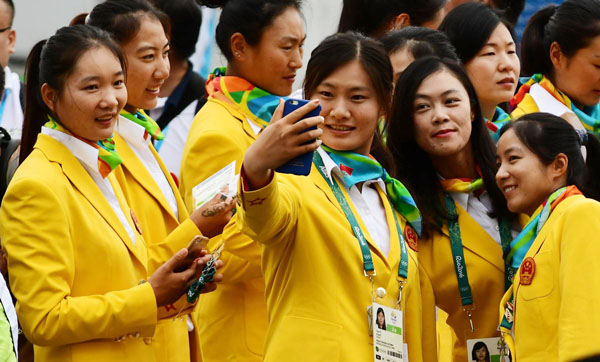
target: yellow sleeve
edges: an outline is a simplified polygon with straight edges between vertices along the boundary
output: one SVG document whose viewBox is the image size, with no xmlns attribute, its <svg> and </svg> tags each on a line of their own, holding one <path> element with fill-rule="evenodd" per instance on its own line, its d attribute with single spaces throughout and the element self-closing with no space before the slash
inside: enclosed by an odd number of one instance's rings
<svg viewBox="0 0 600 362">
<path fill-rule="evenodd" d="M 238 197 L 239 197 L 239 209 L 237 215 L 237 225 L 243 233 L 262 244 L 266 245 L 284 240 L 296 228 L 299 209 L 299 196 L 293 188 L 283 183 L 278 182 L 278 175 L 275 173 L 270 183 L 261 189 L 250 191 L 244 191 L 243 182 L 243 178 L 240 177 Z"/>
<path fill-rule="evenodd" d="M 437 352 L 438 348 L 437 344 L 436 315 L 436 304 L 432 284 L 426 272 L 420 262 L 418 265 L 422 304 L 422 317 L 423 361 L 438 361 Z M 432 242 L 432 240 L 427 240 L 424 242 Z"/>
<path fill-rule="evenodd" d="M 600 334 L 600 311 L 597 302 L 600 298 L 600 264 L 598 260 L 600 253 L 600 223 L 598 217 L 600 213 L 600 204 L 594 201 L 586 200 L 586 204 L 572 208 L 565 217 L 561 233 L 559 277 L 560 303 L 558 325 L 559 361 L 570 361 L 594 354 L 600 353 L 598 342 Z"/>
<path fill-rule="evenodd" d="M 162 242 L 148 246 L 148 271 L 153 272 L 181 249 L 187 247 L 193 238 L 198 235 L 203 235 L 191 219 L 188 218 L 174 229 Z"/>
<path fill-rule="evenodd" d="M 7 252 L 11 288 L 18 301 L 17 310 L 22 329 L 31 342 L 40 346 L 63 345 L 104 338 L 116 338 L 125 334 L 138 332 L 144 336 L 153 336 L 157 320 L 156 300 L 151 286 L 147 283 L 130 288 L 99 295 L 72 297 L 71 290 L 74 279 L 74 248 L 69 229 L 69 216 L 61 201 L 52 190 L 52 186 L 36 180 L 18 180 L 12 184 L 3 201 L 0 213 L 0 225 L 3 246 Z"/>
<path fill-rule="evenodd" d="M 186 206 L 190 214 L 194 211 L 194 204 L 192 189 L 206 179 L 232 162 L 236 161 L 236 173 L 240 173 L 241 165 L 245 152 L 243 148 L 222 132 L 211 132 L 202 133 L 189 145 L 190 147 L 184 155 L 182 166 L 181 192 Z M 214 250 L 224 242 L 225 246 L 221 256 L 225 266 L 219 272 L 224 275 L 223 283 L 235 283 L 256 278 L 262 275 L 261 266 L 261 252 L 258 243 L 242 233 L 235 227 L 236 219 L 235 215 L 226 226 L 222 234 L 212 238 L 208 245 L 209 250 Z M 233 255 L 232 251 L 237 251 Z"/>
</svg>

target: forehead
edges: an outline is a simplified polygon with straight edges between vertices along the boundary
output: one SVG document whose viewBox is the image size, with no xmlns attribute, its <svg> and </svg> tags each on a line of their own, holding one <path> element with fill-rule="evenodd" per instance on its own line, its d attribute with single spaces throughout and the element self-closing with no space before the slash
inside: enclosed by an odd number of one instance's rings
<svg viewBox="0 0 600 362">
<path fill-rule="evenodd" d="M 512 36 L 507 27 L 501 22 L 500 22 L 493 31 L 490 36 L 486 43 L 496 43 L 500 45 L 504 45 L 506 43 L 513 42 Z"/>
<path fill-rule="evenodd" d="M 107 75 L 111 76 L 123 70 L 118 58 L 106 47 L 102 46 L 103 47 L 96 47 L 89 50 L 82 54 L 79 58 L 72 73 L 70 78 L 76 80 L 87 77 L 94 76 L 102 77 Z"/>
<path fill-rule="evenodd" d="M 450 89 L 456 90 L 462 93 L 466 94 L 467 92 L 461 82 L 457 79 L 455 75 L 448 71 L 444 69 L 431 74 L 423 80 L 417 91 L 418 95 L 419 94 L 434 96 L 439 95 L 445 92 Z"/>
<path fill-rule="evenodd" d="M 0 0 L 0 27 L 4 27 L 10 25 L 11 17 L 12 19 L 13 14 L 12 10 L 9 5 L 2 0 Z"/>
<path fill-rule="evenodd" d="M 162 25 L 159 20 L 144 15 L 140 17 L 140 27 L 136 35 L 127 43 L 122 46 L 128 50 L 136 50 L 140 48 L 150 46 L 162 49 L 168 41 Z"/>
<path fill-rule="evenodd" d="M 299 40 L 303 40 L 305 36 L 304 23 L 298 10 L 295 7 L 291 6 L 273 19 L 272 23 L 264 29 L 261 40 L 276 40 L 288 37 L 296 38 Z"/>
<path fill-rule="evenodd" d="M 368 74 L 358 59 L 355 59 L 337 68 L 322 81 L 320 85 L 327 86 L 332 86 L 338 88 L 352 89 L 357 88 L 365 88 L 368 90 L 373 90 L 373 86 L 372 81 Z"/>
<path fill-rule="evenodd" d="M 600 58 L 600 35 L 597 36 L 593 38 L 592 38 L 590 42 L 587 47 L 581 49 L 577 52 L 574 54 L 576 55 L 580 54 L 593 57 Z"/>
</svg>

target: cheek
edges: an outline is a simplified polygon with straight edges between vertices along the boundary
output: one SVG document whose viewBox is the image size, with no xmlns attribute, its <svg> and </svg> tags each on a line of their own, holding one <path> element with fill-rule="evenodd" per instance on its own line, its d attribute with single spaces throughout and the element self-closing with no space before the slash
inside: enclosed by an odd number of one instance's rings
<svg viewBox="0 0 600 362">
<path fill-rule="evenodd" d="M 420 120 L 415 116 L 414 125 L 414 138 L 417 145 L 427 153 L 431 153 L 432 146 L 431 143 L 431 139 L 427 136 L 430 132 L 429 128 L 424 120 Z"/>
</svg>

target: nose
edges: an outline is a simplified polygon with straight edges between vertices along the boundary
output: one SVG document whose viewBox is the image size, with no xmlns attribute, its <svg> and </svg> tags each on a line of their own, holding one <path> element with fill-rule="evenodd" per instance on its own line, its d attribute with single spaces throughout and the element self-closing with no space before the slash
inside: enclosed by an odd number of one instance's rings
<svg viewBox="0 0 600 362">
<path fill-rule="evenodd" d="M 330 114 L 334 119 L 339 120 L 344 120 L 350 118 L 350 113 L 349 109 L 346 104 L 345 100 L 338 98 L 334 103 L 330 112 Z"/>
<path fill-rule="evenodd" d="M 447 113 L 445 107 L 439 105 L 435 106 L 435 104 L 432 108 L 432 123 L 435 124 L 439 124 L 450 121 Z"/>
<path fill-rule="evenodd" d="M 501 71 L 510 71 L 514 70 L 509 54 L 505 52 L 503 52 L 502 54 L 501 52 L 500 60 L 498 65 L 498 69 Z"/>
<path fill-rule="evenodd" d="M 501 181 L 507 179 L 509 175 L 509 174 L 504 163 L 500 163 L 500 166 L 499 166 L 495 176 L 496 180 L 496 182 L 500 188 Z"/>
<path fill-rule="evenodd" d="M 117 90 L 113 89 L 109 89 L 104 92 L 101 100 L 99 104 L 100 109 L 101 108 L 105 108 L 112 109 L 117 107 L 119 103 L 119 101 L 117 95 Z"/>
<path fill-rule="evenodd" d="M 167 79 L 170 73 L 170 65 L 169 58 L 166 56 L 162 56 L 164 57 L 159 57 L 157 67 L 153 75 L 156 79 L 160 80 L 164 80 Z"/>
<path fill-rule="evenodd" d="M 291 56 L 289 63 L 289 67 L 295 70 L 299 69 L 302 67 L 303 63 L 302 59 L 303 55 L 303 51 L 301 47 L 299 45 L 295 50 L 291 52 Z"/>
</svg>

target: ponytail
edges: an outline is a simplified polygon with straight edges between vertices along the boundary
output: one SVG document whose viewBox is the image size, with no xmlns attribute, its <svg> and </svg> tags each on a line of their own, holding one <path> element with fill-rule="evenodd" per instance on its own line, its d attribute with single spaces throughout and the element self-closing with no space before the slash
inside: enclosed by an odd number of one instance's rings
<svg viewBox="0 0 600 362">
<path fill-rule="evenodd" d="M 521 72 L 523 76 L 531 76 L 536 73 L 541 73 L 545 75 L 552 75 L 553 66 L 550 60 L 549 55 L 550 44 L 548 44 L 544 37 L 545 33 L 545 28 L 551 18 L 554 14 L 558 6 L 554 5 L 550 5 L 538 11 L 532 16 L 527 24 L 522 36 L 521 47 Z"/>
<path fill-rule="evenodd" d="M 80 25 L 85 25 L 86 19 L 87 18 L 89 14 L 87 13 L 81 13 L 73 18 L 69 24 L 69 26 Z"/>
</svg>

